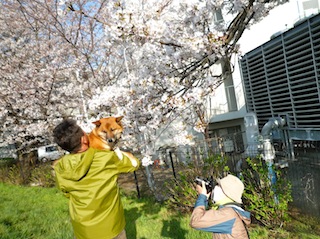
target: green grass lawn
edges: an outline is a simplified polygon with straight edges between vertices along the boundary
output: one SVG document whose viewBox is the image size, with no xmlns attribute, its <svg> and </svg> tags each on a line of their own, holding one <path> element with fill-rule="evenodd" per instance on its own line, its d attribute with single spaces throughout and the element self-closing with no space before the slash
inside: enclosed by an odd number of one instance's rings
<svg viewBox="0 0 320 239">
<path fill-rule="evenodd" d="M 8 185 L 0 183 L 0 239 L 73 239 L 73 235 L 71 225 L 69 220 L 67 200 L 57 189 L 53 188 L 25 187 Z M 185 239 L 211 239 L 212 237 L 209 233 L 201 232 L 193 229 L 189 227 L 189 219 L 190 215 L 180 215 L 167 209 L 166 206 L 156 202 L 149 198 L 138 199 L 134 196 L 123 196 L 122 199 L 124 205 L 127 223 L 126 229 L 128 239 L 158 239 L 162 238 Z M 320 238 L 319 234 L 320 230 L 319 221 L 315 219 L 307 218 L 302 218 L 300 221 L 293 220 L 286 230 L 282 229 L 268 230 L 258 226 L 253 226 L 249 228 L 251 238 L 269 238 L 311 239 Z M 308 224 L 304 222 L 306 220 Z"/>
</svg>

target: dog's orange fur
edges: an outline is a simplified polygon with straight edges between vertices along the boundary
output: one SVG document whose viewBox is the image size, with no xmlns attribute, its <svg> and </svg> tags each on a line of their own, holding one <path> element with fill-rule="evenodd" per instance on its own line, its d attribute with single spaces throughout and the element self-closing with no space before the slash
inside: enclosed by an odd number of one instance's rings
<svg viewBox="0 0 320 239">
<path fill-rule="evenodd" d="M 88 136 L 89 140 L 89 143 L 90 147 L 98 149 L 109 150 L 113 150 L 118 141 L 121 137 L 123 129 L 123 127 L 121 123 L 123 116 L 119 116 L 121 117 L 113 117 L 103 118 L 97 121 L 93 122 L 96 126 L 91 132 Z M 136 163 L 136 158 L 131 153 L 127 152 L 121 151 L 121 153 L 127 156 L 132 162 Z"/>
<path fill-rule="evenodd" d="M 91 132 L 88 136 L 89 138 L 89 143 L 90 147 L 98 149 L 111 150 L 113 150 L 114 146 L 115 146 L 121 137 L 123 129 L 123 127 L 121 123 L 123 116 L 119 116 L 121 117 L 111 117 L 103 118 L 92 123 L 96 125 L 96 126 Z"/>
</svg>

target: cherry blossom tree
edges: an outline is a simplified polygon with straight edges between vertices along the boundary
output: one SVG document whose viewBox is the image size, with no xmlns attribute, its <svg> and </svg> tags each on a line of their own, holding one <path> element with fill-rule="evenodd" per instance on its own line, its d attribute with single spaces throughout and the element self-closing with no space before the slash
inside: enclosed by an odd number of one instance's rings
<svg viewBox="0 0 320 239">
<path fill-rule="evenodd" d="M 1 144 L 19 142 L 24 147 L 35 140 L 44 141 L 47 137 L 50 126 L 50 122 L 56 122 L 56 118 L 66 115 L 72 114 L 72 110 L 79 107 L 79 84 L 77 84 L 76 79 L 70 80 L 73 76 L 73 71 L 78 65 L 79 59 L 77 51 L 72 48 L 72 44 L 66 45 L 67 37 L 65 39 L 57 37 L 57 31 L 54 27 L 49 25 L 51 21 L 51 15 L 43 10 L 36 2 L 31 1 L 28 4 L 17 1 L 1 1 L 0 34 L 0 53 L 1 61 L 0 65 L 1 79 L 1 112 Z"/>
<path fill-rule="evenodd" d="M 124 115 L 125 131 L 124 143 L 130 148 L 141 152 L 147 165 L 159 139 L 163 131 L 169 132 L 177 143 L 186 143 L 192 138 L 185 130 L 195 129 L 205 134 L 208 122 L 204 98 L 213 95 L 215 90 L 231 72 L 230 57 L 240 49 L 237 43 L 246 28 L 265 17 L 271 9 L 285 2 L 281 0 L 138 0 L 77 0 L 73 1 L 59 0 L 0 0 L 0 121 L 2 125 L 0 132 L 0 144 L 17 143 L 21 150 L 51 139 L 52 128 L 64 117 L 75 117 L 81 114 L 80 124 L 89 130 L 91 121 L 106 115 Z M 227 65 L 222 71 L 215 71 L 213 66 L 218 64 Z M 216 21 L 220 13 L 224 17 L 224 21 Z M 172 126 L 172 122 L 179 122 L 179 127 Z"/>
</svg>

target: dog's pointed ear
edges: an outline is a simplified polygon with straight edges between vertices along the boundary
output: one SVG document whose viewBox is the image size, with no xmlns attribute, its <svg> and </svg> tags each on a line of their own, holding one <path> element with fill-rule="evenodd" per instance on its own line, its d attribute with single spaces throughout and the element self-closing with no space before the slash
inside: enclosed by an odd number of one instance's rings
<svg viewBox="0 0 320 239">
<path fill-rule="evenodd" d="M 119 123 L 122 119 L 124 116 L 118 116 L 120 117 L 116 117 L 116 122 Z"/>
<path fill-rule="evenodd" d="M 101 125 L 101 121 L 99 120 L 98 120 L 94 122 L 91 122 L 97 126 L 95 127 L 99 127 Z"/>
</svg>

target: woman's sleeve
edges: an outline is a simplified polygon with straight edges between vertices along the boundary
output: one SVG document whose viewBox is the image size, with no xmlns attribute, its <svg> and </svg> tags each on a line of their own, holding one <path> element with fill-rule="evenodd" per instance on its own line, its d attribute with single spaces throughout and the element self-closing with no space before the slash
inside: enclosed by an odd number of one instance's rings
<svg viewBox="0 0 320 239">
<path fill-rule="evenodd" d="M 205 195 L 200 194 L 196 202 L 195 207 L 192 213 L 190 223 L 191 227 L 196 229 L 208 232 L 216 233 L 231 234 L 232 232 L 232 228 L 236 219 L 233 214 L 228 213 L 228 210 L 215 210 L 211 209 L 206 211 L 206 200 L 207 200 Z"/>
</svg>

